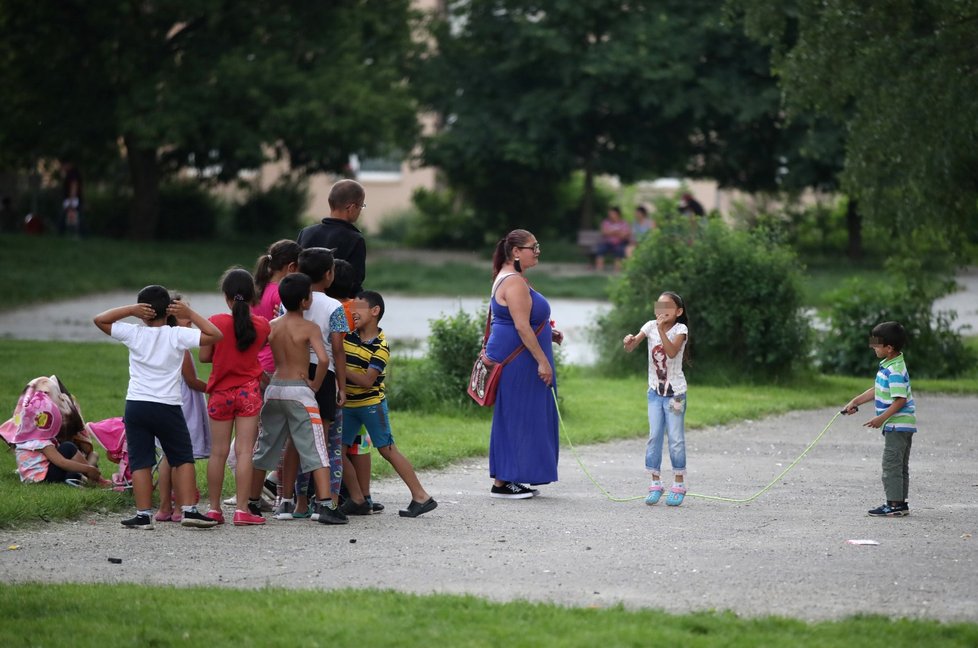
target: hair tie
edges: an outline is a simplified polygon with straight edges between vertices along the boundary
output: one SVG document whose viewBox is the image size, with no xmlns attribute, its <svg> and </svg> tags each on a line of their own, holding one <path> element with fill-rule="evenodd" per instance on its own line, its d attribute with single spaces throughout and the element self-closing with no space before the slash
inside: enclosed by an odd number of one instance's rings
<svg viewBox="0 0 978 648">
<path fill-rule="evenodd" d="M 240 294 L 235 294 L 233 298 L 234 301 L 244 301 L 244 299 L 242 295 Z"/>
<path fill-rule="evenodd" d="M 270 254 L 266 254 L 265 257 L 270 263 L 272 260 L 272 255 Z"/>
</svg>

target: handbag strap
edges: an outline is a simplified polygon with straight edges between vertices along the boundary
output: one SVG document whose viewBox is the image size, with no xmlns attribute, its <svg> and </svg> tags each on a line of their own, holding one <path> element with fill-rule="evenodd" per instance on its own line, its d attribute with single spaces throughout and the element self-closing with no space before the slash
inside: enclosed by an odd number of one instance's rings
<svg viewBox="0 0 978 648">
<path fill-rule="evenodd" d="M 510 276 L 520 274 L 513 272 L 499 276 L 494 282 L 490 296 L 490 305 L 488 310 L 483 342 L 483 352 L 487 343 L 490 333 L 492 312 L 491 307 L 491 301 L 498 287 L 502 281 Z M 521 352 L 527 347 L 522 343 L 501 363 L 502 367 L 511 361 Z M 535 330 L 535 335 L 538 336 L 542 330 L 543 326 L 548 322 L 544 319 Z"/>
<path fill-rule="evenodd" d="M 514 359 L 514 358 L 526 348 L 524 343 L 522 344 L 514 350 L 500 365 L 504 366 Z M 538 336 L 547 322 L 546 320 L 540 323 L 540 324 L 535 331 L 535 335 Z"/>
</svg>

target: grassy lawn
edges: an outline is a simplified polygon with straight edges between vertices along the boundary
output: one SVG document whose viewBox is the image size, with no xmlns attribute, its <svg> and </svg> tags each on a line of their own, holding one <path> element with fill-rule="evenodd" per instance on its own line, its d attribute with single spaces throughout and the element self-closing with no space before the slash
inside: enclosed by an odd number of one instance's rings
<svg viewBox="0 0 978 648">
<path fill-rule="evenodd" d="M 622 608 L 584 609 L 521 602 L 493 603 L 471 596 L 420 596 L 373 590 L 339 590 L 326 595 L 332 601 L 355 601 L 357 623 L 338 622 L 336 606 L 323 605 L 323 593 L 280 589 L 181 588 L 131 585 L 0 585 L 0 645 L 149 646 L 163 645 L 318 646 L 615 646 L 753 647 L 758 646 L 896 648 L 904 646 L 963 647 L 978 643 L 978 624 L 943 624 L 931 621 L 860 617 L 834 622 L 811 623 L 776 617 L 744 619 L 728 613 L 667 614 L 652 610 L 629 611 Z"/>
</svg>

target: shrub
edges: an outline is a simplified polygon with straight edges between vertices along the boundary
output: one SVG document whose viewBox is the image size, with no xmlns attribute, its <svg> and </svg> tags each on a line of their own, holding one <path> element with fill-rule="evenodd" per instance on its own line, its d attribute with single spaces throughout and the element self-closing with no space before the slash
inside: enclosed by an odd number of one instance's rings
<svg viewBox="0 0 978 648">
<path fill-rule="evenodd" d="M 293 235 L 299 230 L 301 217 L 308 207 L 309 201 L 308 187 L 304 182 L 283 179 L 264 191 L 258 190 L 252 191 L 243 203 L 235 208 L 233 216 L 234 229 L 238 232 L 251 232 L 269 235 Z"/>
<path fill-rule="evenodd" d="M 417 188 L 412 195 L 413 210 L 399 218 L 406 219 L 400 223 L 402 244 L 412 248 L 445 249 L 472 249 L 473 245 L 479 246 L 483 240 L 484 235 L 472 210 L 458 200 L 454 192 L 446 190 L 430 190 L 423 188 Z M 388 232 L 395 226 L 391 223 L 388 227 Z"/>
<path fill-rule="evenodd" d="M 692 232 L 685 221 L 668 222 L 644 239 L 626 264 L 622 277 L 612 289 L 613 308 L 599 320 L 595 343 L 600 352 L 600 367 L 606 370 L 645 372 L 648 356 L 639 350 L 627 355 L 620 342 L 626 333 L 633 333 L 654 316 L 653 303 L 664 290 L 677 291 L 686 301 L 690 323 L 690 373 L 756 378 L 786 375 L 805 359 L 810 327 L 801 312 L 801 294 L 798 261 L 790 250 L 752 233 L 733 230 L 714 220 Z"/>
<path fill-rule="evenodd" d="M 851 280 L 833 295 L 829 311 L 829 330 L 822 335 L 817 357 L 823 370 L 852 375 L 871 375 L 879 361 L 868 347 L 868 338 L 873 327 L 883 321 L 898 321 L 907 330 L 909 340 L 904 352 L 911 376 L 946 378 L 958 376 L 974 367 L 978 361 L 978 355 L 964 343 L 961 335 L 953 329 L 954 312 L 932 313 L 933 300 L 946 292 L 946 283 L 914 268 L 917 264 L 909 262 L 911 267 L 904 266 L 899 273 L 890 268 L 894 278 L 891 282 L 875 284 Z"/>
<path fill-rule="evenodd" d="M 182 240 L 195 240 L 211 238 L 215 233 L 218 220 L 223 207 L 222 202 L 203 186 L 195 182 L 179 181 L 170 181 L 160 186 L 160 197 L 159 218 L 156 234 L 157 239 Z"/>
</svg>

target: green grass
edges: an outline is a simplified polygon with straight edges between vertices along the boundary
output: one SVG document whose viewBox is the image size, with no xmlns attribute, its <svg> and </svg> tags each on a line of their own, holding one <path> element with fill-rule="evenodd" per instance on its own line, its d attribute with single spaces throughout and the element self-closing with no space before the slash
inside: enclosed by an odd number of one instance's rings
<svg viewBox="0 0 978 648">
<path fill-rule="evenodd" d="M 704 612 L 678 616 L 652 610 L 628 611 L 621 607 L 584 609 L 525 602 L 494 603 L 472 596 L 437 595 L 421 596 L 384 591 L 347 589 L 326 593 L 271 588 L 244 590 L 210 587 L 183 588 L 133 585 L 82 584 L 78 585 L 0 584 L 0 645 L 58 646 L 68 644 L 80 646 L 230 645 L 247 646 L 517 646 L 682 646 L 686 648 L 767 646 L 892 648 L 923 646 L 943 647 L 974 646 L 978 640 L 978 625 L 865 616 L 838 621 L 811 623 L 777 617 L 747 619 L 728 613 Z M 322 604 L 324 600 L 355 602 L 356 623 L 337 622 L 337 607 Z"/>
<path fill-rule="evenodd" d="M 96 239 L 73 240 L 63 238 L 2 234 L 0 238 L 0 275 L 5 278 L 7 289 L 0 311 L 25 305 L 115 290 L 137 291 L 147 285 L 157 283 L 176 290 L 192 292 L 217 291 L 220 277 L 229 266 L 240 265 L 252 271 L 258 256 L 271 241 L 260 240 L 199 242 L 139 242 Z M 368 276 L 370 288 L 381 292 L 411 295 L 443 295 L 484 296 L 488 294 L 490 279 L 486 261 L 482 266 L 456 262 L 432 265 L 385 259 L 381 254 L 370 259 Z M 535 287 L 552 297 L 606 298 L 609 276 L 587 275 L 569 279 L 548 275 L 545 264 L 530 277 Z"/>
</svg>

